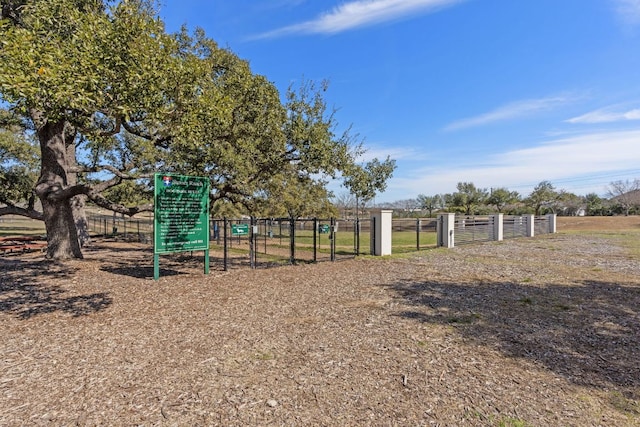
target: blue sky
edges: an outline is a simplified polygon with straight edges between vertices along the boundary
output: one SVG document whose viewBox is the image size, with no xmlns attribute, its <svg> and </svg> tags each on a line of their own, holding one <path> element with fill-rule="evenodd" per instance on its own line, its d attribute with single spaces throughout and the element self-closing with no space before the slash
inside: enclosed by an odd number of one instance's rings
<svg viewBox="0 0 640 427">
<path fill-rule="evenodd" d="M 326 97 L 329 106 L 337 108 L 337 121 L 363 138 L 368 151 L 363 160 L 389 155 L 397 161 L 397 169 L 385 192 L 377 197 L 376 202 L 390 202 L 425 195 L 455 192 L 457 182 L 466 181 L 483 188 L 506 187 L 527 196 L 541 180 L 549 180 L 558 188 L 584 195 L 593 192 L 603 195 L 611 181 L 640 178 L 640 0 L 362 0 L 358 1 L 264 0 L 163 0 L 160 13 L 171 32 L 183 25 L 203 28 L 208 36 L 250 62 L 253 72 L 266 76 L 283 94 L 289 86 L 305 79 L 331 82 Z M 335 186 L 335 193 L 346 191 Z"/>
</svg>

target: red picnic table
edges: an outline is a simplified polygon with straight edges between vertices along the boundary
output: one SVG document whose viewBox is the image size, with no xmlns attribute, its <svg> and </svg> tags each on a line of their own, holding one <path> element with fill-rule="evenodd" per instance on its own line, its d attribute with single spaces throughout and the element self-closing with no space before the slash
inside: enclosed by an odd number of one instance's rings
<svg viewBox="0 0 640 427">
<path fill-rule="evenodd" d="M 39 236 L 9 236 L 5 237 L 0 237 L 0 251 L 4 256 L 8 253 L 21 253 L 35 251 L 39 250 L 44 251 L 47 246 L 46 238 Z"/>
</svg>

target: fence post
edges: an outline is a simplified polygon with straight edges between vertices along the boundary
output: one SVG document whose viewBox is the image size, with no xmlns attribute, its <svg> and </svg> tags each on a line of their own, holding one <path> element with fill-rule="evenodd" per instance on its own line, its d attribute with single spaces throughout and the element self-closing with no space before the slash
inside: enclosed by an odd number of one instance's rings
<svg viewBox="0 0 640 427">
<path fill-rule="evenodd" d="M 535 215 L 533 214 L 527 214 L 523 216 L 526 222 L 526 237 L 534 237 L 535 233 Z"/>
<path fill-rule="evenodd" d="M 224 271 L 228 271 L 228 250 L 227 246 L 228 236 L 228 221 L 226 217 L 224 217 L 223 222 L 223 269 Z"/>
<path fill-rule="evenodd" d="M 418 252 L 420 249 L 420 235 L 421 223 L 421 219 L 418 218 L 416 221 L 416 243 L 417 241 L 416 248 Z"/>
<path fill-rule="evenodd" d="M 330 260 L 335 262 L 336 258 L 336 222 L 335 218 L 332 217 L 330 220 L 330 230 L 329 234 L 330 244 Z"/>
<path fill-rule="evenodd" d="M 497 213 L 499 214 L 489 215 L 493 223 L 493 240 L 499 241 L 503 241 L 504 237 L 504 213 Z"/>
<path fill-rule="evenodd" d="M 356 256 L 359 256 L 360 252 L 360 221 L 358 216 L 356 219 L 354 232 L 355 234 L 356 244 L 355 248 Z"/>
<path fill-rule="evenodd" d="M 392 210 L 380 209 L 372 210 L 372 219 L 375 218 L 375 228 L 376 236 L 375 245 L 372 246 L 372 254 L 378 256 L 391 255 L 392 251 Z"/>
<path fill-rule="evenodd" d="M 264 251 L 266 255 L 267 253 L 267 237 L 272 237 L 272 233 L 271 229 L 267 230 L 267 223 L 270 228 L 271 226 L 271 220 L 264 219 Z M 268 220 L 268 224 L 267 222 Z"/>
<path fill-rule="evenodd" d="M 290 261 L 291 265 L 296 264 L 295 255 L 295 221 L 294 217 L 289 219 L 290 231 Z"/>
<path fill-rule="evenodd" d="M 256 264 L 255 259 L 256 261 L 255 245 L 256 231 L 258 231 L 254 229 L 254 219 L 256 219 L 252 216 L 250 217 L 249 244 L 250 267 L 250 268 L 255 270 Z"/>
<path fill-rule="evenodd" d="M 313 218 L 313 259 L 314 263 L 317 262 L 317 251 L 318 231 L 318 220 L 317 218 Z"/>
<path fill-rule="evenodd" d="M 453 248 L 455 238 L 454 233 L 455 217 L 455 213 L 448 213 L 444 214 L 439 214 L 438 217 L 437 229 L 438 247 Z"/>
<path fill-rule="evenodd" d="M 377 239 L 376 230 L 377 230 L 376 223 L 376 218 L 375 216 L 370 218 L 370 255 L 374 255 L 375 253 L 375 248 L 377 243 Z"/>
<path fill-rule="evenodd" d="M 548 232 L 552 234 L 556 233 L 557 231 L 557 215 L 555 214 L 548 214 L 547 216 L 549 227 L 549 228 Z"/>
</svg>

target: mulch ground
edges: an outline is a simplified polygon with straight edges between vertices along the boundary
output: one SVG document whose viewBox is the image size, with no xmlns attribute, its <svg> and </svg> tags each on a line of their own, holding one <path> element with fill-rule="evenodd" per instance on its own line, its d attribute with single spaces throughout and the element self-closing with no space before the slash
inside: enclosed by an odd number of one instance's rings
<svg viewBox="0 0 640 427">
<path fill-rule="evenodd" d="M 149 246 L 96 241 L 85 252 L 86 260 L 52 264 L 36 254 L 0 258 L 0 426 L 43 425 L 214 425 L 229 426 L 264 425 L 555 426 L 640 426 L 640 255 L 626 248 L 616 235 L 563 232 L 559 223 L 560 234 L 423 252 L 397 258 L 368 258 L 254 270 L 236 269 L 225 272 L 213 264 L 210 276 L 202 275 L 202 258 L 179 255 L 163 258 L 161 279 L 154 282 Z"/>
</svg>

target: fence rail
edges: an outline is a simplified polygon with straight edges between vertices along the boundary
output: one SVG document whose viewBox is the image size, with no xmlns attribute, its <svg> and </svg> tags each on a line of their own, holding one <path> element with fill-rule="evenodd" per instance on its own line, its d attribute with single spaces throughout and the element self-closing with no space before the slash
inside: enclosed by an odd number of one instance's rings
<svg viewBox="0 0 640 427">
<path fill-rule="evenodd" d="M 118 217 L 111 215 L 94 214 L 87 217 L 87 220 L 90 232 L 96 235 L 109 236 L 119 236 L 125 239 L 151 244 L 153 243 L 153 219 L 138 219 Z"/>
<path fill-rule="evenodd" d="M 451 248 L 457 245 L 462 245 L 476 242 L 497 241 L 510 238 L 525 237 L 532 237 L 536 235 L 554 233 L 556 229 L 556 215 L 552 214 L 542 217 L 537 217 L 533 215 L 513 216 L 505 216 L 501 214 L 496 214 L 485 217 L 457 216 L 453 214 L 440 214 L 438 220 L 437 242 L 438 246 Z"/>
<path fill-rule="evenodd" d="M 550 233 L 550 221 L 549 217 L 548 217 L 542 216 L 544 217 L 535 217 L 534 220 L 534 229 L 535 235 L 546 234 Z"/>
<path fill-rule="evenodd" d="M 231 219 L 210 219 L 210 250 L 223 258 L 225 270 L 231 266 L 248 264 L 253 267 L 287 263 L 331 261 L 371 254 L 375 239 L 373 222 L 369 219 L 339 220 L 332 218 L 305 218 L 301 219 L 279 218 L 251 218 Z M 454 243 L 460 245 L 545 234 L 555 232 L 555 214 L 537 218 L 532 215 L 514 216 L 493 215 L 480 217 L 445 214 L 436 219 L 393 219 L 392 224 L 392 248 L 394 253 L 408 252 L 439 246 L 453 247 Z M 133 219 L 104 215 L 93 215 L 87 219 L 92 234 L 117 237 L 149 244 L 153 244 L 153 219 Z"/>
<path fill-rule="evenodd" d="M 460 217 L 456 219 L 454 230 L 456 244 L 466 244 L 478 242 L 484 242 L 496 240 L 494 221 L 492 217 Z"/>
<path fill-rule="evenodd" d="M 521 216 L 505 216 L 503 222 L 503 235 L 505 239 L 512 238 L 527 237 L 527 222 L 525 217 Z"/>
<path fill-rule="evenodd" d="M 311 262 L 334 261 L 353 257 L 359 255 L 369 255 L 374 241 L 373 225 L 370 218 L 359 219 L 306 218 L 293 220 L 288 218 L 214 218 L 210 220 L 210 256 L 224 258 L 226 269 L 247 264 L 256 267 L 299 262 Z M 124 218 L 119 216 L 94 214 L 87 218 L 91 234 L 139 242 L 149 245 L 153 244 L 153 219 Z M 392 245 L 394 253 L 407 252 L 436 247 L 436 227 L 437 219 L 393 219 L 393 240 Z M 240 228 L 248 232 L 240 234 L 235 232 Z"/>
</svg>

